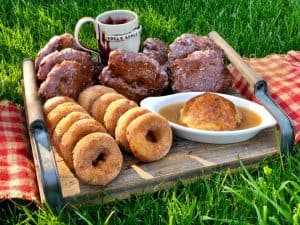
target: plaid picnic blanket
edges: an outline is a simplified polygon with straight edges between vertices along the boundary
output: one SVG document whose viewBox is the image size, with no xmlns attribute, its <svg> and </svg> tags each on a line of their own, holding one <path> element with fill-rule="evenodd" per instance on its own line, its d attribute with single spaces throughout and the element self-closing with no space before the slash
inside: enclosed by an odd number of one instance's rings
<svg viewBox="0 0 300 225">
<path fill-rule="evenodd" d="M 20 199 L 30 201 L 39 204 L 40 200 L 36 180 L 35 169 L 32 157 L 25 124 L 25 116 L 22 110 L 18 106 L 11 102 L 7 101 L 0 102 L 0 200 L 4 200 L 11 199 L 9 200 Z"/>
<path fill-rule="evenodd" d="M 282 55 L 274 54 L 267 56 L 263 58 L 244 58 L 244 61 L 260 74 L 268 83 L 268 90 L 270 95 L 280 106 L 288 115 L 292 121 L 295 129 L 295 142 L 298 143 L 300 142 L 300 51 L 289 51 L 286 55 Z M 243 77 L 237 70 L 237 69 L 230 65 L 229 69 L 232 74 L 234 78 L 233 86 L 241 95 L 251 100 L 256 101 L 252 90 L 247 82 Z"/>
</svg>

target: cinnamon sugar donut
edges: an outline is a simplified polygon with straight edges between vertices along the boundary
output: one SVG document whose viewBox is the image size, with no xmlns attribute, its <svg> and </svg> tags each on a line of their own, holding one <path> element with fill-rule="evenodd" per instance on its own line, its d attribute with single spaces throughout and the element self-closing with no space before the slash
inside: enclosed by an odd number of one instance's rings
<svg viewBox="0 0 300 225">
<path fill-rule="evenodd" d="M 123 158 L 119 148 L 115 141 L 112 137 L 105 133 L 100 133 L 96 133 L 88 134 L 79 141 L 76 145 L 74 149 L 74 167 L 76 175 L 80 178 L 80 180 L 86 183 L 96 185 L 105 185 L 112 181 L 113 179 L 117 177 L 121 170 L 122 166 Z"/>
<path fill-rule="evenodd" d="M 98 121 L 103 124 L 104 123 L 103 119 L 107 108 L 113 101 L 120 99 L 124 99 L 126 97 L 122 95 L 117 93 L 106 93 L 96 99 L 91 108 L 91 115 Z"/>
<path fill-rule="evenodd" d="M 79 120 L 84 119 L 91 118 L 91 116 L 86 112 L 71 112 L 65 117 L 61 120 L 59 121 L 56 127 L 53 132 L 52 137 L 52 142 L 53 146 L 57 149 L 59 153 L 59 145 L 61 141 L 61 139 L 65 132 L 70 128 L 73 123 Z"/>
<path fill-rule="evenodd" d="M 61 139 L 61 141 L 59 147 L 61 155 L 66 163 L 70 169 L 74 169 L 73 158 L 73 150 L 77 142 L 83 137 L 91 133 L 96 132 L 106 132 L 105 128 L 98 122 L 94 119 L 93 118 L 91 119 L 82 119 L 77 121 L 73 123 L 70 127 L 64 134 Z"/>
<path fill-rule="evenodd" d="M 131 108 L 136 107 L 137 105 L 135 102 L 128 99 L 120 99 L 113 102 L 108 106 L 104 116 L 104 126 L 105 126 L 108 133 L 114 137 L 115 135 L 115 130 L 118 120 L 123 113 L 124 113 Z"/>
<path fill-rule="evenodd" d="M 120 147 L 127 152 L 131 152 L 130 149 L 129 143 L 128 143 L 126 135 L 126 131 L 128 126 L 133 120 L 141 115 L 151 112 L 147 109 L 146 109 L 139 107 L 135 107 L 130 109 L 121 116 L 118 121 L 117 124 L 115 131 L 115 138 Z"/>
<path fill-rule="evenodd" d="M 127 128 L 126 136 L 130 147 L 131 151 L 135 157 L 141 161 L 146 162 L 150 162 L 158 160 L 165 156 L 169 152 L 172 142 L 172 131 L 168 121 L 159 115 L 154 113 L 147 113 L 138 117 L 131 122 Z"/>
<path fill-rule="evenodd" d="M 65 102 L 73 102 L 75 101 L 71 98 L 66 96 L 56 96 L 51 98 L 46 101 L 43 107 L 44 114 L 46 115 L 57 106 L 60 104 L 64 103 Z"/>
<path fill-rule="evenodd" d="M 89 112 L 94 101 L 100 96 L 106 93 L 113 93 L 117 92 L 113 89 L 105 86 L 99 85 L 95 85 L 87 88 L 80 93 L 78 97 L 78 103 Z"/>
<path fill-rule="evenodd" d="M 78 112 L 86 112 L 83 107 L 74 102 L 66 102 L 61 104 L 60 104 L 51 111 L 45 117 L 45 118 L 50 136 L 52 136 L 53 131 L 61 119 L 62 119 L 70 113 L 73 112 L 77 111 Z"/>
</svg>

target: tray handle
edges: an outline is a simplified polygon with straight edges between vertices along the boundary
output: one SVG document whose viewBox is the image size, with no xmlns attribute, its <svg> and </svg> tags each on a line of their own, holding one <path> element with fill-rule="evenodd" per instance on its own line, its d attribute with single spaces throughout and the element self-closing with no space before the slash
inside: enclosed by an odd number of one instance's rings
<svg viewBox="0 0 300 225">
<path fill-rule="evenodd" d="M 48 134 L 44 120 L 43 110 L 37 90 L 36 75 L 33 61 L 30 59 L 24 59 L 22 64 L 24 96 L 25 96 L 24 100 L 25 106 L 30 139 L 33 152 L 34 159 L 37 170 L 37 176 L 38 184 L 40 192 L 40 197 L 42 202 L 47 202 L 53 209 L 57 208 L 61 208 L 64 204 L 62 195 L 60 182 L 53 152 Z"/>
<path fill-rule="evenodd" d="M 27 108 L 30 109 L 27 113 L 28 124 L 31 124 L 36 121 L 39 120 L 43 121 L 44 117 L 41 104 L 40 99 L 38 95 L 36 79 L 35 72 L 35 70 L 33 62 L 31 59 L 24 59 L 22 65 L 23 78 L 24 86 L 25 91 L 24 91 Z"/>
<path fill-rule="evenodd" d="M 285 153 L 294 153 L 294 139 L 295 137 L 293 124 L 288 116 L 272 98 L 268 95 L 267 88 L 267 82 L 253 69 L 247 64 L 243 60 L 239 54 L 215 31 L 211 31 L 208 36 L 223 50 L 230 62 L 234 65 L 247 81 L 253 89 L 254 94 L 259 101 L 265 106 L 276 119 L 279 125 L 280 129 L 281 136 L 280 147 L 281 151 Z"/>
</svg>

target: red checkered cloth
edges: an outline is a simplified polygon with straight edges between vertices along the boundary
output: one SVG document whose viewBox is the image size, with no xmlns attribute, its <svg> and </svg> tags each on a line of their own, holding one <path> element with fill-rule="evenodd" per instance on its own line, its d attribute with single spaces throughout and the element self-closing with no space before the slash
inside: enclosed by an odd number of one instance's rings
<svg viewBox="0 0 300 225">
<path fill-rule="evenodd" d="M 288 115 L 291 119 L 293 123 L 295 130 L 295 142 L 298 143 L 300 142 L 300 51 L 290 51 L 285 55 L 279 55 L 273 54 L 268 56 L 264 58 L 244 58 L 244 61 L 260 74 L 263 78 L 268 84 L 268 91 L 270 95 L 280 106 Z M 243 96 L 251 100 L 257 101 L 254 96 L 252 87 L 251 89 L 248 83 L 238 71 L 233 66 L 229 65 L 229 69 L 232 74 L 234 78 L 234 86 L 237 91 Z"/>
<path fill-rule="evenodd" d="M 21 199 L 39 204 L 40 200 L 36 179 L 35 170 L 27 134 L 25 123 L 25 117 L 23 111 L 18 106 L 13 103 L 8 101 L 0 102 L 0 199 L 4 200 L 8 199 L 12 200 L 17 199 Z"/>
</svg>

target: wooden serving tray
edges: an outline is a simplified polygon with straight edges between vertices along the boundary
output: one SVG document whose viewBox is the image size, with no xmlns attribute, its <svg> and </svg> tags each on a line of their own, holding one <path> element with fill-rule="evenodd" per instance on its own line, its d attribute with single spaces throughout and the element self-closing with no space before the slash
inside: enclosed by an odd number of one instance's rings
<svg viewBox="0 0 300 225">
<path fill-rule="evenodd" d="M 132 194 L 137 194 L 156 191 L 170 187 L 179 180 L 186 182 L 190 182 L 197 178 L 211 173 L 217 170 L 231 168 L 238 168 L 241 162 L 245 165 L 258 163 L 266 157 L 275 155 L 279 153 L 276 146 L 275 136 L 275 132 L 273 128 L 264 130 L 252 139 L 245 142 L 224 145 L 206 144 L 194 142 L 175 137 L 169 154 L 160 161 L 149 163 L 139 163 L 133 156 L 124 153 L 124 162 L 121 172 L 118 177 L 105 187 L 87 185 L 80 182 L 68 168 L 60 156 L 55 154 L 56 161 L 61 184 L 63 199 L 67 202 L 77 202 L 90 201 L 97 202 L 106 201 L 115 198 L 119 199 L 128 197 Z"/>
<path fill-rule="evenodd" d="M 152 192 L 170 187 L 179 180 L 188 183 L 201 176 L 208 175 L 217 170 L 224 170 L 230 168 L 234 169 L 239 168 L 240 164 L 249 165 L 255 164 L 260 162 L 265 158 L 269 156 L 277 155 L 279 151 L 276 144 L 276 133 L 275 128 L 270 128 L 262 131 L 257 135 L 248 141 L 232 144 L 224 144 L 220 145 L 214 144 L 205 144 L 182 139 L 175 136 L 174 137 L 171 149 L 167 156 L 161 160 L 150 163 L 143 163 L 139 162 L 132 156 L 126 153 L 123 154 L 124 158 L 123 166 L 121 172 L 118 177 L 105 187 L 83 184 L 76 177 L 69 169 L 53 147 L 54 157 L 58 174 L 58 184 L 61 188 L 63 202 L 60 206 L 64 204 L 71 203 L 93 202 L 97 203 L 117 198 L 119 199 L 128 197 L 132 194 L 139 194 L 147 192 Z M 41 105 L 37 96 L 36 87 L 30 87 L 27 89 L 23 88 L 24 96 L 26 92 L 31 92 L 29 99 L 25 100 L 25 109 L 27 118 L 29 133 L 37 174 L 38 186 L 42 203 L 46 202 L 47 198 L 46 194 L 48 190 L 43 179 L 40 165 L 41 161 L 38 156 L 38 150 L 33 144 L 35 139 L 31 134 L 29 117 L 29 112 L 36 112 L 31 121 L 35 118 L 43 120 Z M 31 68 L 31 71 L 24 73 L 33 78 L 36 76 Z M 35 81 L 31 80 L 30 84 Z"/>
</svg>

